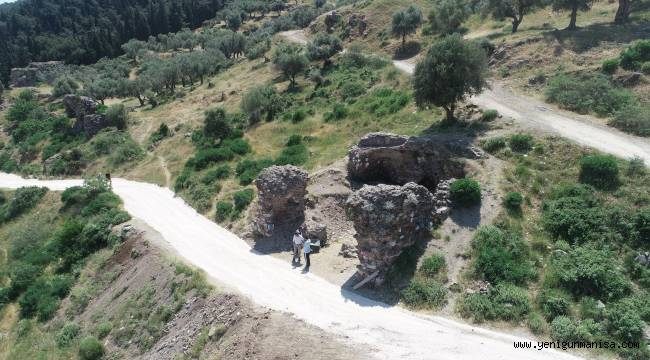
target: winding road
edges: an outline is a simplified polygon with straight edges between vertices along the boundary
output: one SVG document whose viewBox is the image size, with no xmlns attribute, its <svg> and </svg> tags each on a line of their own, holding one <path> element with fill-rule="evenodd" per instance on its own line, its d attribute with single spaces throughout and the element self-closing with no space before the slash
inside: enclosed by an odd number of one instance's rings
<svg viewBox="0 0 650 360">
<path fill-rule="evenodd" d="M 460 323 L 440 317 L 421 315 L 368 299 L 326 281 L 318 276 L 295 269 L 285 261 L 257 253 L 244 241 L 198 213 L 170 190 L 156 185 L 120 179 L 113 179 L 113 190 L 123 201 L 125 210 L 160 233 L 171 248 L 187 261 L 201 269 L 210 277 L 246 296 L 256 303 L 274 310 L 291 313 L 297 318 L 331 333 L 345 337 L 349 341 L 348 345 L 364 344 L 377 351 L 370 355 L 378 359 L 423 359 L 448 360 L 469 359 L 494 360 L 499 359 L 560 360 L 577 358 L 565 352 L 552 350 L 514 349 L 513 341 L 527 341 L 521 338 Z M 0 188 L 14 189 L 26 186 L 44 186 L 57 191 L 82 184 L 81 180 L 44 180 L 24 179 L 16 175 L 0 173 Z"/>
</svg>

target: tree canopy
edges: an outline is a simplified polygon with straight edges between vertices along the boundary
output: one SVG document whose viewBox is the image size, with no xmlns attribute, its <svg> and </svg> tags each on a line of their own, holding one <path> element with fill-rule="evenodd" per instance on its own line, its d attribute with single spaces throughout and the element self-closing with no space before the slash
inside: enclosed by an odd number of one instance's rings
<svg viewBox="0 0 650 360">
<path fill-rule="evenodd" d="M 422 22 L 422 11 L 417 7 L 412 5 L 407 8 L 399 11 L 394 14 L 392 20 L 392 31 L 393 35 L 397 37 L 401 37 L 402 41 L 402 47 L 405 43 L 405 37 L 410 34 L 414 33 L 421 24 Z"/>
<path fill-rule="evenodd" d="M 487 67 L 486 55 L 479 45 L 470 41 L 466 41 L 458 34 L 447 36 L 433 44 L 422 61 L 416 65 L 413 82 L 416 104 L 420 107 L 431 105 L 443 107 L 446 113 L 447 120 L 452 120 L 457 102 L 463 100 L 466 96 L 480 93 L 486 85 Z"/>
</svg>

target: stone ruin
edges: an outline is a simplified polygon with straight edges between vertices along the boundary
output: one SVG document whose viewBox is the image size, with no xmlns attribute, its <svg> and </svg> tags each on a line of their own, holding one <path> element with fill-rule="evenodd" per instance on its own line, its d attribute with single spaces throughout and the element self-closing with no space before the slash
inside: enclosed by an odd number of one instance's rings
<svg viewBox="0 0 650 360">
<path fill-rule="evenodd" d="M 93 99 L 85 96 L 81 96 L 72 94 L 64 95 L 63 102 L 67 116 L 76 119 L 76 120 L 73 126 L 73 132 L 78 134 L 82 133 L 89 137 L 96 135 L 99 131 L 112 125 L 108 119 L 102 114 L 97 113 L 96 111 L 99 104 Z"/>
<path fill-rule="evenodd" d="M 379 183 L 403 185 L 409 182 L 414 182 L 424 186 L 434 192 L 440 181 L 455 178 L 463 177 L 463 165 L 455 160 L 448 146 L 430 138 L 420 137 L 408 137 L 385 133 L 371 133 L 362 138 L 357 145 L 351 148 L 348 157 L 348 173 L 351 180 L 363 183 Z"/>
<path fill-rule="evenodd" d="M 453 180 L 464 176 L 464 165 L 455 159 L 456 147 L 467 148 L 450 139 L 443 143 L 431 137 L 408 137 L 385 133 L 371 133 L 362 138 L 349 152 L 348 165 L 348 177 L 358 184 L 364 184 L 362 188 L 350 196 L 347 202 L 348 215 L 353 222 L 356 231 L 357 253 L 360 262 L 358 273 L 365 279 L 376 285 L 383 283 L 386 274 L 392 264 L 405 248 L 412 246 L 417 240 L 428 234 L 433 223 L 443 221 L 450 212 L 450 199 L 449 186 Z"/>
<path fill-rule="evenodd" d="M 54 81 L 53 77 L 57 69 L 62 67 L 64 63 L 60 61 L 51 61 L 47 62 L 32 62 L 23 68 L 15 68 L 11 69 L 10 78 L 10 83 L 14 88 L 35 86 L 39 82 L 43 81 L 47 82 Z"/>
<path fill-rule="evenodd" d="M 372 186 L 366 185 L 351 195 L 347 201 L 347 211 L 354 223 L 354 227 L 357 233 L 357 255 L 360 261 L 358 272 L 364 279 L 372 279 L 373 285 L 379 285 L 384 282 L 387 271 L 404 249 L 411 246 L 420 238 L 428 234 L 432 226 L 432 217 L 435 207 L 434 198 L 430 191 L 423 186 L 410 182 L 403 186 L 382 184 Z"/>
<path fill-rule="evenodd" d="M 305 200 L 308 178 L 308 173 L 297 167 L 288 165 L 286 166 L 272 166 L 262 171 L 255 181 L 258 192 L 258 199 L 252 222 L 253 231 L 258 235 L 264 237 L 269 237 L 279 230 L 290 231 L 297 229 L 304 220 Z"/>
</svg>

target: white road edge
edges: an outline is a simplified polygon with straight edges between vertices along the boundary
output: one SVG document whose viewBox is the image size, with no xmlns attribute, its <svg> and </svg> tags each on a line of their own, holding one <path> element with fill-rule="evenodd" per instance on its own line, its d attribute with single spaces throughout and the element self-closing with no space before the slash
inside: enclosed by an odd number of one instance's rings
<svg viewBox="0 0 650 360">
<path fill-rule="evenodd" d="M 123 199 L 125 209 L 134 217 L 145 222 L 162 235 L 171 248 L 190 263 L 202 269 L 209 276 L 243 294 L 259 305 L 275 310 L 291 313 L 297 318 L 331 333 L 345 337 L 350 341 L 347 345 L 364 344 L 375 350 L 371 355 L 378 359 L 433 359 L 440 360 L 465 359 L 480 360 L 513 359 L 545 360 L 552 359 L 578 359 L 566 352 L 553 350 L 515 349 L 512 342 L 530 340 L 456 322 L 442 317 L 421 315 L 396 307 L 373 301 L 343 289 L 315 275 L 291 267 L 287 262 L 254 252 L 247 243 L 198 213 L 170 190 L 156 185 L 120 179 L 113 179 L 113 191 Z M 80 180 L 44 180 L 24 179 L 16 175 L 0 173 L 0 188 L 14 189 L 26 186 L 44 186 L 57 191 L 82 184 Z"/>
</svg>

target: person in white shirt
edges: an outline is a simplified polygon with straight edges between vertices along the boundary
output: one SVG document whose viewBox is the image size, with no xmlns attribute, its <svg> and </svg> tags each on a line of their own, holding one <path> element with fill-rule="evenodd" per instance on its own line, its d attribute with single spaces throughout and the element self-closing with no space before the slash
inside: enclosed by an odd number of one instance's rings
<svg viewBox="0 0 650 360">
<path fill-rule="evenodd" d="M 310 239 L 306 239 L 303 245 L 303 250 L 306 262 L 305 267 L 305 269 L 308 269 L 310 266 L 310 253 L 312 252 L 311 247 L 311 241 Z"/>
<path fill-rule="evenodd" d="M 300 254 L 304 244 L 305 240 L 302 235 L 299 229 L 297 229 L 293 236 L 293 256 L 292 263 L 296 263 L 300 264 L 301 259 Z"/>
</svg>

